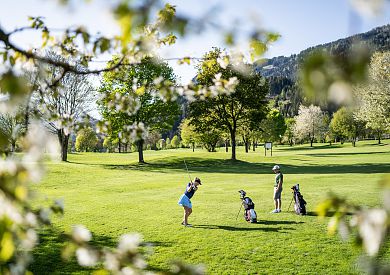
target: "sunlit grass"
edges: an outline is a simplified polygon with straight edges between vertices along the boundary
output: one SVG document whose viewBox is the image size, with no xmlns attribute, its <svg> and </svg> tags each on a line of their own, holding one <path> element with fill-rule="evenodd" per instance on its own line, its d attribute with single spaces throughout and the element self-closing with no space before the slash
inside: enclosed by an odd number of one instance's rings
<svg viewBox="0 0 390 275">
<path fill-rule="evenodd" d="M 141 232 L 146 242 L 155 243 L 155 250 L 149 262 L 154 270 L 169 270 L 171 260 L 178 259 L 194 264 L 204 264 L 209 274 L 344 274 L 359 273 L 354 267 L 360 251 L 351 244 L 341 242 L 338 236 L 328 236 L 326 232 L 327 220 L 319 220 L 314 213 L 315 206 L 331 191 L 362 205 L 374 206 L 381 203 L 380 190 L 377 183 L 383 174 L 390 171 L 390 145 L 379 146 L 372 142 L 359 142 L 355 149 L 349 144 L 330 146 L 317 143 L 313 149 L 308 146 L 279 146 L 274 148 L 272 157 L 261 148 L 246 154 L 242 148 L 238 148 L 238 162 L 229 161 L 230 154 L 221 149 L 213 154 L 199 149 L 194 152 L 188 149 L 144 152 L 147 164 L 137 165 L 138 154 L 120 154 L 94 153 L 70 154 L 68 163 L 48 163 L 48 172 L 43 182 L 36 189 L 41 194 L 37 199 L 65 198 L 65 217 L 53 219 L 56 230 L 42 231 L 42 245 L 34 253 L 36 261 L 32 267 L 37 274 L 70 273 L 75 272 L 90 273 L 90 270 L 82 269 L 73 263 L 65 264 L 58 259 L 63 240 L 61 232 L 69 232 L 73 224 L 84 224 L 92 231 L 97 245 L 114 246 L 121 234 L 132 232 Z M 204 183 L 192 199 L 194 212 L 190 218 L 193 228 L 184 228 L 180 225 L 183 209 L 176 204 L 189 179 L 185 167 L 185 159 L 192 177 L 199 176 Z M 283 213 L 271 214 L 274 175 L 271 170 L 273 164 L 280 164 L 285 175 L 283 198 Z M 239 189 L 244 189 L 254 201 L 259 220 L 259 224 L 247 224 L 241 216 L 235 220 L 240 207 Z M 290 186 L 300 183 L 302 193 L 308 204 L 309 215 L 302 217 L 287 211 L 291 199 Z"/>
</svg>

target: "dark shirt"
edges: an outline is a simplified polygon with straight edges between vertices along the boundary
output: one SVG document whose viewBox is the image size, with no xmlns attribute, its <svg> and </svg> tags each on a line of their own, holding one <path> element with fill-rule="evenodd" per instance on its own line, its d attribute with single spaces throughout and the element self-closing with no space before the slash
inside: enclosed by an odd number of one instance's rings
<svg viewBox="0 0 390 275">
<path fill-rule="evenodd" d="M 191 183 L 188 183 L 184 194 L 190 199 L 192 198 L 196 190 L 192 188 L 191 187 L 191 191 L 188 191 L 188 190 L 191 185 Z"/>
</svg>

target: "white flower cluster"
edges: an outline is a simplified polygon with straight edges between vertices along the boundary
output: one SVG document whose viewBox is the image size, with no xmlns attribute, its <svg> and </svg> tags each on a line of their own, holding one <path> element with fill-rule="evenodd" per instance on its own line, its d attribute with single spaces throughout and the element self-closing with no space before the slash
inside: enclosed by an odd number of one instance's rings
<svg viewBox="0 0 390 275">
<path fill-rule="evenodd" d="M 113 274 L 119 274 L 123 275 L 130 274 L 141 274 L 141 271 L 147 267 L 147 264 L 143 256 L 139 253 L 139 248 L 143 241 L 143 239 L 141 235 L 137 233 L 131 234 L 126 234 L 121 237 L 117 247 L 115 250 L 110 250 L 106 248 L 102 249 L 101 251 L 87 244 L 91 240 L 92 235 L 88 229 L 81 225 L 73 226 L 72 236 L 75 246 L 76 244 L 75 252 L 78 263 L 82 266 L 89 267 L 94 267 L 100 262 L 102 262 L 105 269 Z"/>
<path fill-rule="evenodd" d="M 136 142 L 134 141 L 145 140 L 148 136 L 148 130 L 145 126 L 144 123 L 140 122 L 138 123 L 136 122 L 131 125 L 126 125 L 123 127 L 123 131 L 119 132 L 118 136 L 124 144 L 125 143 L 130 140 L 131 141 Z"/>
<path fill-rule="evenodd" d="M 129 115 L 132 115 L 138 111 L 140 107 L 140 102 L 138 97 L 133 93 L 122 93 L 118 91 L 119 92 L 116 92 L 114 97 L 112 98 L 107 99 L 108 103 L 107 106 L 111 109 L 116 111 L 117 112 L 123 112 Z"/>
</svg>

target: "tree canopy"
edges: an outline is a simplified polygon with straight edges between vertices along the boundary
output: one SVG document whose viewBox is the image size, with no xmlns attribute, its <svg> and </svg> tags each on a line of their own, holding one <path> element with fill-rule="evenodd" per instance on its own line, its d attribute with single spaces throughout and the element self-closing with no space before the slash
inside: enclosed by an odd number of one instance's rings
<svg viewBox="0 0 390 275">
<path fill-rule="evenodd" d="M 214 48 L 213 50 L 205 54 L 203 58 L 204 60 L 198 67 L 198 73 L 196 77 L 196 83 L 201 86 L 210 86 L 214 84 L 213 80 L 216 76 L 238 82 L 232 91 L 226 91 L 211 97 L 205 98 L 197 97 L 197 100 L 191 103 L 189 107 L 189 114 L 196 129 L 209 127 L 230 132 L 232 151 L 231 159 L 236 160 L 236 133 L 237 129 L 241 124 L 248 123 L 251 128 L 256 128 L 265 116 L 267 108 L 265 95 L 268 93 L 268 86 L 266 80 L 254 70 L 252 65 L 241 63 L 225 66 L 222 61 L 226 58 L 220 49 Z"/>
<path fill-rule="evenodd" d="M 175 76 L 171 67 L 164 62 L 160 60 L 149 58 L 145 58 L 139 64 L 123 67 L 117 70 L 104 73 L 102 83 L 99 92 L 103 95 L 103 99 L 99 103 L 101 113 L 105 121 L 109 122 L 109 134 L 113 137 L 119 137 L 121 142 L 136 141 L 139 155 L 139 162 L 144 162 L 143 153 L 143 145 L 147 136 L 144 131 L 139 131 L 140 135 L 131 135 L 132 128 L 144 128 L 150 131 L 160 131 L 169 130 L 180 113 L 180 107 L 176 101 L 169 101 L 160 97 L 156 91 L 158 86 L 159 82 L 175 83 Z M 120 102 L 116 101 L 117 98 L 121 98 Z"/>
</svg>

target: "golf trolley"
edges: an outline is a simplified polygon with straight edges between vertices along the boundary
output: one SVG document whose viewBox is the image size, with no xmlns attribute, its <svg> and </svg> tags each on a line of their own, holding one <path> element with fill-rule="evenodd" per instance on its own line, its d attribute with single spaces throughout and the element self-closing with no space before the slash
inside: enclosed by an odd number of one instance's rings
<svg viewBox="0 0 390 275">
<path fill-rule="evenodd" d="M 290 203 L 288 210 L 289 211 L 292 202 L 294 199 L 294 209 L 297 215 L 306 215 L 306 202 L 300 192 L 299 185 L 300 184 L 297 184 L 291 187 L 291 188 L 293 191 L 293 197 Z"/>
<path fill-rule="evenodd" d="M 237 192 L 241 193 L 240 194 L 240 198 L 242 201 L 239 212 L 238 213 L 236 219 L 236 221 L 238 217 L 242 207 L 244 204 L 244 217 L 247 222 L 253 223 L 257 223 L 257 215 L 254 209 L 255 204 L 253 202 L 251 198 L 247 197 L 246 196 L 246 192 L 243 190 L 241 190 Z"/>
</svg>

